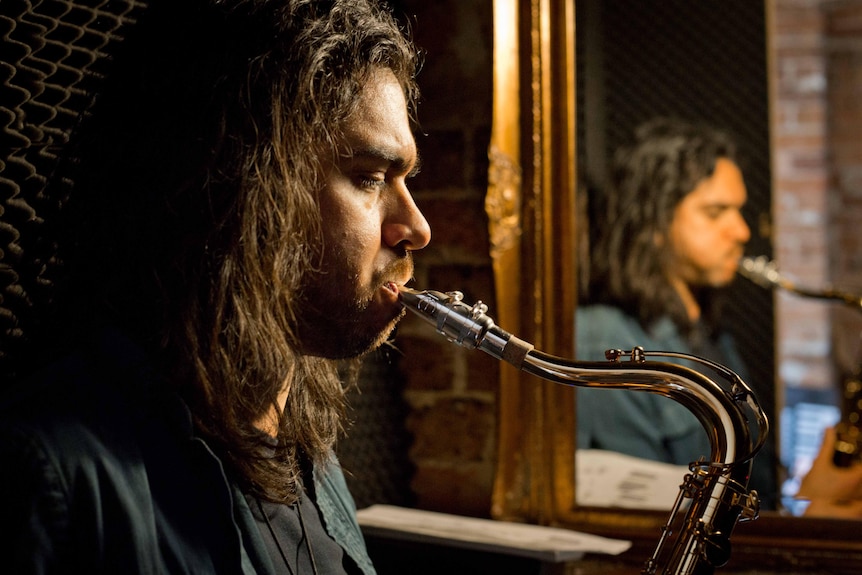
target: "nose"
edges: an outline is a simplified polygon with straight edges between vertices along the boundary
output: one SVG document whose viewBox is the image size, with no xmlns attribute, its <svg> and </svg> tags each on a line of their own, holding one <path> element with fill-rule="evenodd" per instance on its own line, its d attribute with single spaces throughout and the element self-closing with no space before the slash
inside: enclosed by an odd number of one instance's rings
<svg viewBox="0 0 862 575">
<path fill-rule="evenodd" d="M 401 245 L 408 250 L 420 250 L 430 243 L 431 233 L 430 225 L 418 207 L 406 186 L 402 185 L 397 193 L 387 216 L 384 220 L 382 234 L 385 244 L 392 247 Z"/>
<path fill-rule="evenodd" d="M 733 229 L 733 233 L 737 241 L 742 244 L 746 244 L 750 240 L 751 234 L 750 229 L 743 216 L 740 212 L 737 212 L 736 219 Z"/>
</svg>

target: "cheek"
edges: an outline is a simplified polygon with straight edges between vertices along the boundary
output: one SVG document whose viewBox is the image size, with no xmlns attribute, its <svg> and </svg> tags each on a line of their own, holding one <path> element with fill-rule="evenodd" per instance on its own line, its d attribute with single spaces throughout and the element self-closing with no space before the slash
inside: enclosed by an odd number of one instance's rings
<svg viewBox="0 0 862 575">
<path fill-rule="evenodd" d="M 342 201 L 332 193 L 330 195 L 322 197 L 320 201 L 321 218 L 324 239 L 330 248 L 342 245 L 350 239 L 351 234 L 355 232 L 356 220 L 355 211 L 348 202 Z"/>
<path fill-rule="evenodd" d="M 340 245 L 345 248 L 351 246 L 360 248 L 379 244 L 381 229 L 380 221 L 376 211 L 372 209 L 350 209 L 350 206 L 338 206 L 327 213 L 323 220 L 325 238 L 336 245 Z"/>
<path fill-rule="evenodd" d="M 380 225 L 368 218 L 345 217 L 343 212 L 324 219 L 325 265 L 337 273 L 347 273 L 352 276 L 360 273 L 372 264 L 380 246 Z"/>
<path fill-rule="evenodd" d="M 690 239 L 688 248 L 689 254 L 689 258 L 697 264 L 706 267 L 712 264 L 713 261 L 717 259 L 722 250 L 717 237 L 713 234 L 704 234 L 700 235 L 696 235 Z"/>
<path fill-rule="evenodd" d="M 715 236 L 705 229 L 699 230 L 695 227 L 684 230 L 678 230 L 671 236 L 672 246 L 677 259 L 681 263 L 688 263 L 696 267 L 702 267 L 708 264 L 713 255 L 716 251 Z"/>
</svg>

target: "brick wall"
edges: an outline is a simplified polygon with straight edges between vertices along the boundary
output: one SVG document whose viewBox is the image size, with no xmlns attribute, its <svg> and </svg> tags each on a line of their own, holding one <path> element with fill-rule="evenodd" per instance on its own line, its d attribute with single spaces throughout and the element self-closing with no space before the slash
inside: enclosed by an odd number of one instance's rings
<svg viewBox="0 0 862 575">
<path fill-rule="evenodd" d="M 468 301 L 483 300 L 493 308 L 494 287 L 484 209 L 492 106 L 492 0 L 401 1 L 401 9 L 412 19 L 415 41 L 427 53 L 420 79 L 423 97 L 418 116 L 425 135 L 418 138 L 423 168 L 410 186 L 432 229 L 432 243 L 416 256 L 416 288 L 444 291 L 460 290 Z M 463 349 L 450 343 L 416 318 L 408 316 L 399 326 L 395 345 L 404 353 L 398 365 L 406 383 L 404 395 L 411 411 L 406 424 L 414 439 L 409 454 L 415 469 L 412 485 L 419 508 L 488 517 L 494 471 L 498 362 L 482 352 Z"/>
<path fill-rule="evenodd" d="M 832 274 L 830 279 L 837 287 L 852 288 L 853 293 L 862 293 L 862 183 L 862 0 L 828 3 L 826 28 L 827 32 L 826 50 L 830 145 L 830 200 L 829 209 L 831 229 L 829 259 Z M 833 323 L 833 347 L 839 378 L 850 369 L 858 369 L 862 363 L 862 312 L 840 306 L 833 306 L 831 318 Z"/>
<path fill-rule="evenodd" d="M 822 285 L 828 275 L 827 261 L 823 256 L 827 253 L 826 214 L 828 194 L 828 168 L 826 154 L 826 63 L 823 56 L 825 20 L 820 8 L 821 0 L 777 0 L 772 41 L 774 63 L 773 138 L 774 158 L 773 183 L 775 194 L 773 199 L 774 253 L 783 273 L 815 285 Z M 778 292 L 776 300 L 776 321 L 778 378 L 792 388 L 825 387 L 832 378 L 828 355 L 828 309 L 819 303 Z"/>
<path fill-rule="evenodd" d="M 773 229 L 775 256 L 784 274 L 801 285 L 816 288 L 833 286 L 862 292 L 862 234 L 858 233 L 862 217 L 862 20 L 862 3 L 858 0 L 775 0 L 771 50 L 775 69 L 773 119 L 774 170 Z M 788 399 L 827 398 L 833 394 L 840 372 L 859 359 L 859 313 L 839 306 L 780 292 L 776 296 L 776 320 L 778 376 Z"/>
</svg>

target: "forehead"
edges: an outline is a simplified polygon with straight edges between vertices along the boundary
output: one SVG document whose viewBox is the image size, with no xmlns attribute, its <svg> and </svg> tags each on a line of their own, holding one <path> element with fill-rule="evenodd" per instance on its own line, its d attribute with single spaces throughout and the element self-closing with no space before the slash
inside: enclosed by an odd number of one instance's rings
<svg viewBox="0 0 862 575">
<path fill-rule="evenodd" d="M 682 203 L 741 205 L 745 203 L 747 198 L 747 192 L 741 171 L 734 162 L 726 158 L 719 158 L 712 176 L 703 180 L 684 198 Z"/>
<path fill-rule="evenodd" d="M 358 97 L 356 107 L 344 124 L 344 137 L 349 148 L 362 149 L 369 145 L 393 153 L 415 155 L 415 142 L 410 124 L 406 101 L 402 87 L 392 72 L 385 68 L 378 68 L 371 71 Z"/>
</svg>

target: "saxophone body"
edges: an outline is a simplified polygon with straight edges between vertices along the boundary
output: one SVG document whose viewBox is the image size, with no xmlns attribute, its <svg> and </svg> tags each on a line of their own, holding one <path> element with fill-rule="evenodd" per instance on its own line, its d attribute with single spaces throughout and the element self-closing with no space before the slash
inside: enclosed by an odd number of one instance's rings
<svg viewBox="0 0 862 575">
<path fill-rule="evenodd" d="M 463 302 L 460 292 L 419 291 L 401 287 L 401 301 L 405 308 L 420 316 L 451 341 L 469 349 L 479 349 L 524 371 L 546 380 L 565 385 L 627 390 L 659 394 L 681 403 L 696 416 L 708 434 L 711 446 L 710 458 L 692 463 L 681 485 L 679 494 L 653 554 L 643 568 L 644 575 L 667 574 L 707 574 L 726 563 L 730 555 L 730 535 L 737 522 L 756 518 L 759 512 L 759 500 L 756 492 L 747 490 L 752 458 L 764 443 L 768 429 L 768 421 L 750 388 L 733 372 L 718 364 L 688 355 L 665 352 L 647 352 L 639 348 L 632 350 L 607 350 L 607 362 L 590 362 L 565 359 L 540 352 L 529 343 L 502 330 L 486 315 L 487 307 L 480 302 L 471 306 Z M 728 385 L 722 386 L 699 372 L 681 365 L 647 359 L 654 356 L 674 357 L 703 363 L 723 377 Z M 757 442 L 753 441 L 748 415 L 752 415 L 758 429 Z"/>
</svg>

